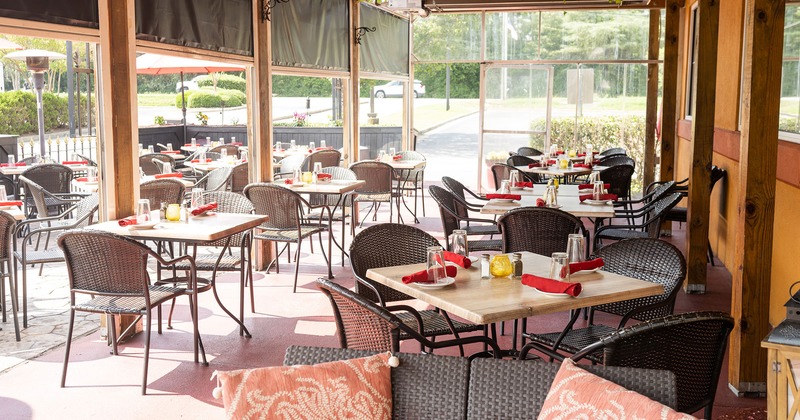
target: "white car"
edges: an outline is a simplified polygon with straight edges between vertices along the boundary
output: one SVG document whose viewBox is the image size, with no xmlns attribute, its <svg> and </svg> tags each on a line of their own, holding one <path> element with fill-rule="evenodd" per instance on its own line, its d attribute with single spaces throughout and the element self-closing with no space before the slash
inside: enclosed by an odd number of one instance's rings
<svg viewBox="0 0 800 420">
<path fill-rule="evenodd" d="M 198 76 L 190 80 L 185 80 L 183 84 L 183 89 L 186 90 L 195 90 L 199 89 L 198 80 L 203 77 L 206 77 L 204 76 Z M 175 91 L 177 92 L 181 92 L 182 83 L 179 80 L 176 84 L 176 88 Z"/>
<path fill-rule="evenodd" d="M 375 98 L 394 97 L 403 97 L 403 83 L 400 81 L 393 81 L 385 84 L 374 86 L 373 90 Z M 417 98 L 425 96 L 425 87 L 420 80 L 414 80 L 414 97 Z"/>
</svg>

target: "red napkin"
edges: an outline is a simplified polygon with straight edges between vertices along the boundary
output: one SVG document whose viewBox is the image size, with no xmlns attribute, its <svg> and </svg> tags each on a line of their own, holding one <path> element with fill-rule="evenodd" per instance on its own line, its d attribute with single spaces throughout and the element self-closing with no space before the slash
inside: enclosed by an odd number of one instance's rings
<svg viewBox="0 0 800 420">
<path fill-rule="evenodd" d="M 579 163 L 575 163 L 574 165 L 573 163 L 573 168 L 583 168 L 592 169 L 592 164 Z"/>
<path fill-rule="evenodd" d="M 281 149 L 279 150 L 275 150 L 273 151 L 278 152 L 282 153 L 285 152 L 285 149 Z"/>
<path fill-rule="evenodd" d="M 232 142 L 228 144 L 231 144 L 229 145 L 238 146 L 243 146 L 243 143 L 239 142 Z"/>
<path fill-rule="evenodd" d="M 215 202 L 212 202 L 198 207 L 191 210 L 191 215 L 196 216 L 206 212 L 209 211 L 216 209 L 219 205 Z"/>
<path fill-rule="evenodd" d="M 118 221 L 119 226 L 123 227 L 137 224 L 137 218 L 134 214 L 134 216 L 130 216 L 119 220 Z"/>
<path fill-rule="evenodd" d="M 428 283 L 432 282 L 428 278 L 428 274 L 427 270 L 421 270 L 423 271 L 416 272 L 406 276 L 402 277 L 403 284 L 408 284 L 417 282 L 422 283 Z M 457 267 L 451 266 L 445 266 L 446 275 L 449 277 L 454 277 L 457 273 Z"/>
<path fill-rule="evenodd" d="M 530 163 L 528 166 L 528 168 L 539 168 L 543 166 L 542 164 L 538 162 L 533 162 L 535 163 Z"/>
<path fill-rule="evenodd" d="M 547 161 L 547 165 L 555 165 L 557 162 L 557 160 L 555 159 L 550 159 Z"/>
<path fill-rule="evenodd" d="M 24 202 L 20 201 L 0 201 L 0 207 L 20 206 L 22 206 Z"/>
<path fill-rule="evenodd" d="M 578 185 L 578 189 L 580 190 L 585 189 L 593 189 L 593 184 L 587 184 L 589 183 L 585 184 L 582 184 Z M 608 183 L 604 183 L 604 187 L 602 188 L 608 189 L 610 186 L 610 184 Z"/>
<path fill-rule="evenodd" d="M 62 164 L 65 165 L 84 165 L 88 164 L 88 162 L 84 160 L 82 161 L 62 161 Z"/>
<path fill-rule="evenodd" d="M 452 262 L 463 268 L 471 268 L 471 261 L 468 257 L 448 251 L 444 251 L 444 259 L 447 261 Z"/>
<path fill-rule="evenodd" d="M 88 182 L 88 177 L 79 177 L 75 179 L 75 181 L 80 182 Z"/>
<path fill-rule="evenodd" d="M 486 194 L 486 198 L 490 200 L 493 199 L 504 199 L 519 200 L 521 199 L 521 195 L 517 194 Z"/>
<path fill-rule="evenodd" d="M 332 179 L 332 175 L 330 174 L 322 173 L 318 173 L 317 175 L 317 179 L 320 180 L 328 180 Z"/>
<path fill-rule="evenodd" d="M 166 154 L 179 154 L 182 152 L 178 151 L 161 151 L 161 153 Z"/>
<path fill-rule="evenodd" d="M 514 187 L 521 188 L 533 188 L 533 183 L 531 182 L 516 182 L 514 185 Z"/>
<path fill-rule="evenodd" d="M 605 266 L 602 258 L 596 258 L 596 259 L 579 262 L 569 263 L 569 270 L 570 274 L 585 270 L 591 270 Z M 567 267 L 563 267 L 561 271 L 561 277 L 566 277 L 566 271 Z"/>
<path fill-rule="evenodd" d="M 182 178 L 183 174 L 179 172 L 177 173 L 172 173 L 158 174 L 154 175 L 155 180 L 156 179 L 173 178 Z"/>
<path fill-rule="evenodd" d="M 184 144 L 184 147 L 189 147 L 196 146 L 198 145 L 193 145 L 190 143 L 186 144 Z"/>
<path fill-rule="evenodd" d="M 0 163 L 0 167 L 8 167 L 15 166 L 19 167 L 28 165 L 24 162 L 18 162 L 14 164 L 13 165 L 8 163 Z"/>
<path fill-rule="evenodd" d="M 571 283 L 550 279 L 528 274 L 523 274 L 522 276 L 521 283 L 528 286 L 533 287 L 540 291 L 548 293 L 564 293 L 576 298 L 582 292 L 582 285 L 579 283 Z"/>
<path fill-rule="evenodd" d="M 198 159 L 193 159 L 192 158 L 191 163 L 200 163 L 200 160 Z M 205 164 L 206 163 L 212 162 L 212 159 L 210 158 L 206 158 L 205 160 Z"/>
<path fill-rule="evenodd" d="M 585 157 L 586 155 L 586 153 L 584 152 L 582 153 L 577 153 L 577 156 L 580 157 Z M 598 154 L 600 153 L 597 151 L 593 151 L 592 153 L 593 155 Z"/>
<path fill-rule="evenodd" d="M 546 204 L 544 199 L 540 198 L 537 198 L 536 201 L 536 206 L 539 207 L 545 207 Z"/>
<path fill-rule="evenodd" d="M 565 152 L 564 150 L 557 150 L 556 154 L 558 155 L 562 155 L 566 153 Z"/>
<path fill-rule="evenodd" d="M 292 185 L 294 181 L 295 180 L 291 179 L 287 178 L 288 179 L 284 179 L 284 183 L 287 185 Z"/>
<path fill-rule="evenodd" d="M 617 199 L 618 198 L 616 194 L 612 194 L 608 193 L 610 194 L 601 194 L 600 196 L 600 200 L 607 200 L 616 201 Z M 579 199 L 581 203 L 582 202 L 588 199 L 593 199 L 593 194 L 586 194 L 582 195 L 579 195 Z"/>
<path fill-rule="evenodd" d="M 393 155 L 393 160 L 396 161 L 400 161 L 402 158 L 403 157 L 399 155 L 395 155 L 394 157 Z"/>
</svg>

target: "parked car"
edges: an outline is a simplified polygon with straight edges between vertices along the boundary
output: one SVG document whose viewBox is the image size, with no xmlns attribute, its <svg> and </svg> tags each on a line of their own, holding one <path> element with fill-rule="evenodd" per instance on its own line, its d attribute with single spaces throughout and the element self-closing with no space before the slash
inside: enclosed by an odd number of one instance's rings
<svg viewBox="0 0 800 420">
<path fill-rule="evenodd" d="M 191 80 L 184 80 L 183 87 L 184 90 L 195 90 L 199 89 L 198 81 L 205 76 L 201 75 L 202 76 L 197 76 Z M 176 84 L 175 92 L 181 92 L 181 88 L 182 84 L 179 80 Z"/>
<path fill-rule="evenodd" d="M 403 83 L 400 81 L 391 81 L 391 82 L 381 85 L 374 86 L 373 90 L 375 98 L 394 97 L 403 97 Z M 425 87 L 420 80 L 414 80 L 414 97 L 417 98 L 425 96 Z"/>
</svg>

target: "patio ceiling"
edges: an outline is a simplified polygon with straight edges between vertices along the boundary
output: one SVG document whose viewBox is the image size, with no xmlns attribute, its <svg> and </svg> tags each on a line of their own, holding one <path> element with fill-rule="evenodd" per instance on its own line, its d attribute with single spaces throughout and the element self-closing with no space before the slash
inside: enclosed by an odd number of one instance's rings
<svg viewBox="0 0 800 420">
<path fill-rule="evenodd" d="M 664 0 L 622 0 L 621 4 L 606 0 L 526 0 L 522 1 L 506 0 L 481 1 L 475 0 L 423 0 L 423 6 L 433 12 L 457 12 L 480 11 L 508 11 L 531 10 L 560 10 L 593 9 L 636 8 L 664 8 Z"/>
</svg>

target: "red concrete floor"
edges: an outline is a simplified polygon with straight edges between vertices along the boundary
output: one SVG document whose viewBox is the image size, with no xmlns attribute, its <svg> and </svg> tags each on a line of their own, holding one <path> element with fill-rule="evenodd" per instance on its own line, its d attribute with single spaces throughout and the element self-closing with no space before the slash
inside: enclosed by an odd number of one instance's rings
<svg viewBox="0 0 800 420">
<path fill-rule="evenodd" d="M 64 351 L 63 346 L 0 375 L 0 419 L 98 418 L 137 419 L 149 418 L 168 419 L 176 418 L 201 419 L 224 416 L 221 403 L 210 396 L 216 382 L 211 379 L 214 370 L 229 370 L 260 366 L 280 365 L 288 345 L 338 346 L 329 302 L 314 286 L 313 281 L 326 272 L 317 242 L 312 255 L 306 243 L 301 258 L 301 273 L 297 294 L 292 294 L 293 266 L 282 260 L 280 275 L 258 273 L 255 280 L 256 312 L 246 309 L 246 324 L 254 336 L 250 339 L 239 336 L 236 324 L 221 311 L 208 292 L 200 296 L 200 329 L 211 366 L 205 367 L 192 362 L 191 330 L 186 299 L 179 300 L 174 329 L 152 337 L 147 397 L 139 395 L 143 362 L 143 339 L 141 334 L 120 347 L 121 355 L 112 357 L 98 332 L 76 339 L 72 347 L 66 388 L 59 387 Z M 708 291 L 703 295 L 679 294 L 676 312 L 699 310 L 729 310 L 731 279 L 725 268 L 709 266 Z M 727 389 L 727 363 L 718 386 L 714 418 L 745 407 L 765 407 L 767 399 L 737 398 Z M 218 282 L 222 300 L 234 309 L 238 303 L 238 275 L 226 275 Z M 554 331 L 562 328 L 567 319 L 565 313 L 533 318 L 528 324 L 532 331 Z M 418 226 L 442 239 L 440 220 L 433 201 L 426 200 L 427 214 Z M 334 276 L 350 287 L 353 281 L 349 266 L 334 264 Z M 417 352 L 418 348 L 414 343 L 403 343 L 402 351 Z M 677 230 L 670 240 L 680 244 L 683 240 L 683 231 Z M 382 211 L 378 221 L 386 221 L 389 214 Z M 503 345 L 508 345 L 510 338 L 506 336 L 501 339 Z M 340 261 L 338 252 L 334 252 L 334 261 Z"/>
</svg>

